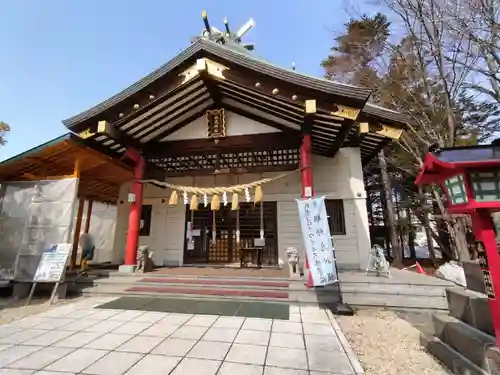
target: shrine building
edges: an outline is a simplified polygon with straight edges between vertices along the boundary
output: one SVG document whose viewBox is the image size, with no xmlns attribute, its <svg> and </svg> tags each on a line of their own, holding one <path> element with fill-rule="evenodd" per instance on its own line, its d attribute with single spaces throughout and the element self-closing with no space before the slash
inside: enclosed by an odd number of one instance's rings
<svg viewBox="0 0 500 375">
<path fill-rule="evenodd" d="M 253 24 L 247 24 L 237 32 L 231 31 L 226 21 L 224 32 L 209 25 L 205 15 L 205 29 L 188 47 L 156 70 L 119 93 L 87 110 L 63 121 L 71 134 L 67 136 L 74 147 L 99 155 L 102 167 L 80 175 L 86 190 L 79 198 L 116 203 L 117 213 L 113 249 L 109 260 L 125 269 L 135 264 L 137 246 L 147 245 L 157 266 L 174 266 L 239 263 L 241 249 L 258 245 L 264 247 L 261 263 L 265 266 L 279 266 L 287 263 L 286 250 L 292 246 L 304 252 L 296 199 L 324 195 L 339 268 L 347 269 L 365 269 L 371 247 L 363 169 L 389 143 L 399 138 L 405 127 L 405 118 L 398 113 L 368 103 L 371 91 L 365 88 L 301 74 L 293 69 L 281 68 L 257 56 L 253 51 L 253 46 L 244 44 L 241 39 Z M 11 168 L 8 174 L 2 173 L 8 166 L 0 164 L 0 179 L 20 180 L 29 178 L 26 173 Z M 59 152 L 51 161 L 67 158 Z M 119 171 L 116 179 L 109 171 L 113 169 Z"/>
</svg>

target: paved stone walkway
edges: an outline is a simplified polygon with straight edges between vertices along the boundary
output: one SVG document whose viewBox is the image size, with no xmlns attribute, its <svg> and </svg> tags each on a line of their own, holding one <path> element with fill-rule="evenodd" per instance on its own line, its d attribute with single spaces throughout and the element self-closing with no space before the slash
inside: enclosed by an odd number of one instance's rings
<svg viewBox="0 0 500 375">
<path fill-rule="evenodd" d="M 363 374 L 362 369 L 331 313 L 315 307 L 291 307 L 289 321 L 280 320 L 122 310 L 98 309 L 93 307 L 113 299 L 93 297 L 0 326 L 0 375 L 65 375 L 84 374 L 107 375 L 216 375 L 344 375 Z"/>
</svg>

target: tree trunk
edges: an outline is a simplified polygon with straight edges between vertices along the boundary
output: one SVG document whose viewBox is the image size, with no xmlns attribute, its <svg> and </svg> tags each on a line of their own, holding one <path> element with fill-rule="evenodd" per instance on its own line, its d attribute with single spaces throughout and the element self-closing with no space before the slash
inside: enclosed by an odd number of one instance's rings
<svg viewBox="0 0 500 375">
<path fill-rule="evenodd" d="M 435 267 L 437 266 L 436 257 L 434 246 L 434 243 L 429 215 L 428 211 L 426 208 L 427 203 L 427 199 L 422 187 L 418 186 L 420 208 L 422 212 L 422 223 L 424 228 L 429 255 L 432 262 Z"/>
<path fill-rule="evenodd" d="M 385 201 L 387 217 L 387 229 L 390 235 L 391 247 L 392 251 L 393 263 L 394 265 L 398 266 L 402 265 L 402 254 L 401 245 L 399 241 L 399 237 L 396 228 L 396 223 L 393 204 L 392 197 L 392 190 L 387 170 L 387 164 L 385 155 L 383 149 L 379 153 L 379 164 L 381 173 L 381 177 L 383 189 L 383 193 L 385 197 Z"/>
<path fill-rule="evenodd" d="M 470 260 L 470 255 L 467 247 L 466 232 L 466 227 L 453 218 L 448 212 L 444 205 L 438 192 L 435 188 L 432 188 L 432 192 L 437 202 L 439 208 L 442 215 L 443 222 L 445 223 L 449 236 L 450 244 L 455 260 Z"/>
<path fill-rule="evenodd" d="M 455 245 L 457 249 L 460 261 L 467 260 L 471 260 L 471 259 L 467 237 L 467 226 L 466 219 L 462 217 L 455 218 L 455 223 L 454 227 L 455 231 Z"/>
<path fill-rule="evenodd" d="M 408 225 L 408 244 L 410 255 L 410 259 L 414 260 L 416 259 L 415 240 L 415 236 L 412 219 L 412 213 L 410 207 L 405 208 Z"/>
</svg>

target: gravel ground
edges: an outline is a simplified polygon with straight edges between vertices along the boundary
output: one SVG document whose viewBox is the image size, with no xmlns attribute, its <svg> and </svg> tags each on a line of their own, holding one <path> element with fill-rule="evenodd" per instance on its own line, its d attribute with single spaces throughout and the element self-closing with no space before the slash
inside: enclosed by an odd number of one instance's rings
<svg viewBox="0 0 500 375">
<path fill-rule="evenodd" d="M 450 373 L 419 344 L 420 331 L 413 326 L 414 320 L 422 322 L 422 313 L 416 313 L 418 319 L 412 319 L 412 312 L 403 313 L 380 309 L 368 309 L 366 310 L 359 310 L 355 316 L 337 316 L 336 318 L 340 325 L 345 336 L 358 356 L 365 370 L 365 375 L 420 374 L 444 375 Z"/>
</svg>

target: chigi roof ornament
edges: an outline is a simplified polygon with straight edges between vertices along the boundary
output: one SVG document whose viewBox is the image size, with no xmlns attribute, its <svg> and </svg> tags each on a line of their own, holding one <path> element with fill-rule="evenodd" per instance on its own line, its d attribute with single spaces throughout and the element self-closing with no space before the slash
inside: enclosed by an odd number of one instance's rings
<svg viewBox="0 0 500 375">
<path fill-rule="evenodd" d="M 250 51 L 254 50 L 254 44 L 242 44 L 242 38 L 251 28 L 255 26 L 255 21 L 251 18 L 241 27 L 235 32 L 232 31 L 229 24 L 227 18 L 224 19 L 224 31 L 222 31 L 213 26 L 209 23 L 206 11 L 202 11 L 202 17 L 204 24 L 204 28 L 201 33 L 199 37 L 193 38 L 196 40 L 200 38 L 207 39 L 214 41 L 221 44 L 226 44 L 230 46 L 232 44 L 236 44 Z"/>
</svg>

